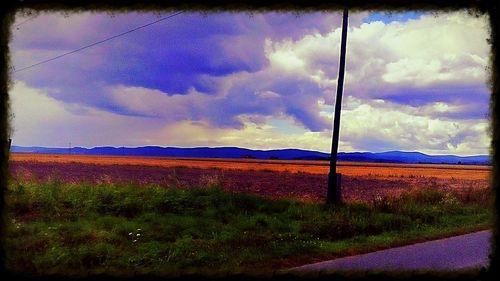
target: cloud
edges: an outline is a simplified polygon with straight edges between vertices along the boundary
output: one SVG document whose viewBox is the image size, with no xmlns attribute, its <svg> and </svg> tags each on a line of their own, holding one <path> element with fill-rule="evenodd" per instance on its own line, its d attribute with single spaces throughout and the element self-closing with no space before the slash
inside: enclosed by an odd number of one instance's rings
<svg viewBox="0 0 500 281">
<path fill-rule="evenodd" d="M 346 94 L 367 99 L 385 99 L 399 104 L 425 107 L 420 112 L 434 113 L 430 108 L 438 103 L 443 107 L 445 103 L 450 110 L 439 113 L 444 116 L 453 116 L 458 119 L 467 119 L 473 117 L 477 119 L 484 119 L 489 95 L 485 82 L 487 75 L 485 68 L 488 55 L 486 40 L 485 18 L 471 18 L 462 13 L 455 13 L 450 15 L 424 15 L 418 20 L 385 24 L 381 22 L 366 23 L 351 27 L 348 37 L 348 52 L 347 75 L 345 89 Z M 271 90 L 284 97 L 291 97 L 289 101 L 282 99 L 287 114 L 294 117 L 308 129 L 314 131 L 328 130 L 332 124 L 320 116 L 316 104 L 320 100 L 333 106 L 333 96 L 336 89 L 340 28 L 332 28 L 329 32 L 322 34 L 318 32 L 309 33 L 297 40 L 287 39 L 281 40 L 266 39 L 264 49 L 269 65 L 260 72 L 247 74 L 244 82 L 240 80 L 232 85 L 241 94 L 241 88 L 237 83 L 245 83 L 244 88 L 260 85 L 259 90 Z M 430 42 L 426 42 L 427 35 L 435 39 Z M 469 37 L 474 40 L 465 42 L 463 38 Z"/>
<path fill-rule="evenodd" d="M 243 118 L 244 127 L 238 130 L 229 128 L 215 128 L 204 122 L 196 122 L 184 121 L 178 122 L 167 127 L 160 132 L 163 139 L 176 146 L 185 146 L 189 147 L 196 146 L 206 146 L 207 144 L 211 146 L 233 146 L 237 144 L 242 147 L 248 147 L 256 149 L 273 149 L 294 148 L 324 151 L 331 145 L 330 141 L 329 134 L 325 132 L 312 132 L 301 130 L 293 133 L 280 131 L 280 129 L 271 125 L 272 120 L 268 119 L 265 124 L 258 125 L 253 122 L 248 122 Z M 294 127 L 292 120 L 281 119 L 282 121 Z"/>
<path fill-rule="evenodd" d="M 436 16 L 424 15 L 418 20 L 411 20 L 407 22 L 393 22 L 386 24 L 379 22 L 365 23 L 358 26 L 351 26 L 348 36 L 346 89 L 356 95 L 367 97 L 378 97 L 383 91 L 388 95 L 404 95 L 405 89 L 433 87 L 444 85 L 456 89 L 464 85 L 475 86 L 476 92 L 483 95 L 487 94 L 484 87 L 488 74 L 486 70 L 489 52 L 486 41 L 488 37 L 485 18 L 472 18 L 463 13 L 454 13 Z M 294 71 L 315 80 L 324 86 L 334 87 L 337 75 L 340 29 L 337 28 L 326 34 L 309 34 L 296 41 L 266 42 L 267 55 L 272 66 L 287 72 Z"/>
<path fill-rule="evenodd" d="M 279 94 L 272 91 L 259 91 L 255 92 L 255 95 L 259 97 L 259 98 L 270 99 L 279 98 L 280 96 Z"/>
<path fill-rule="evenodd" d="M 42 91 L 30 88 L 18 80 L 12 90 L 12 108 L 15 113 L 13 138 L 16 145 L 32 145 L 33 139 L 37 140 L 37 145 L 66 147 L 70 142 L 75 146 L 99 146 L 103 145 L 128 146 L 153 145 L 188 147 L 193 146 L 230 146 L 235 145 L 259 149 L 298 148 L 328 152 L 331 144 L 331 131 L 313 132 L 305 129 L 289 116 L 238 115 L 237 119 L 242 124 L 241 128 L 223 128 L 215 126 L 207 120 L 166 119 L 161 110 L 157 112 L 158 116 L 152 117 L 119 115 L 93 108 L 70 104 L 55 100 Z M 488 123 L 471 120 L 457 122 L 452 119 L 415 115 L 416 108 L 406 107 L 381 101 L 366 101 L 347 96 L 342 118 L 340 137 L 340 151 L 354 151 L 417 150 L 422 152 L 444 154 L 449 153 L 469 155 L 485 153 L 484 148 L 489 146 Z M 148 97 L 145 109 L 154 109 L 149 103 L 165 103 L 170 97 L 160 93 L 152 94 L 143 89 L 132 89 L 141 97 Z M 329 106 L 319 103 L 319 107 L 325 109 L 322 113 L 326 119 L 331 118 Z M 139 108 L 132 98 L 129 102 L 133 109 Z M 434 105 L 435 111 L 442 111 L 441 105 Z"/>
<path fill-rule="evenodd" d="M 242 146 L 265 149 L 298 147 L 306 149 L 323 150 L 329 139 L 322 133 L 314 133 L 298 128 L 295 133 L 290 134 L 271 124 L 277 120 L 294 128 L 293 120 L 286 117 L 276 119 L 269 117 L 263 119 L 259 116 L 244 115 L 237 117 L 244 124 L 242 129 L 226 128 L 218 128 L 205 121 L 175 120 L 167 120 L 160 118 L 130 116 L 115 114 L 89 107 L 85 107 L 75 104 L 68 104 L 49 97 L 46 92 L 28 87 L 24 82 L 16 81 L 11 91 L 12 103 L 12 109 L 15 114 L 13 125 L 14 129 L 13 136 L 14 145 L 33 145 L 33 139 L 37 140 L 36 145 L 54 147 L 78 146 L 84 146 L 88 147 L 108 145 L 123 146 L 156 145 L 185 147 L 190 146 L 228 146 L 238 143 Z M 145 93 L 143 89 L 134 89 L 145 97 L 149 97 L 150 93 Z M 164 96 L 156 96 L 145 102 L 156 102 Z"/>
<path fill-rule="evenodd" d="M 202 116 L 206 113 L 204 107 L 210 103 L 213 99 L 211 96 L 205 95 L 191 89 L 188 94 L 182 95 L 177 94 L 171 95 L 156 89 L 149 89 L 141 87 L 128 87 L 121 85 L 112 87 L 108 87 L 105 92 L 110 96 L 110 102 L 116 111 L 131 115 L 155 117 L 167 121 L 173 120 L 175 121 L 196 118 L 197 115 Z"/>
<path fill-rule="evenodd" d="M 22 105 L 15 108 L 18 138 L 29 144 L 29 139 L 49 143 L 63 129 L 69 133 L 53 143 L 65 142 L 77 133 L 76 124 L 89 137 L 81 143 L 98 144 L 100 140 L 120 145 L 171 144 L 231 145 L 265 148 L 288 144 L 302 148 L 309 147 L 328 152 L 330 145 L 332 116 L 337 80 L 341 17 L 339 13 L 289 14 L 206 14 L 186 13 L 166 21 L 35 68 L 13 74 L 17 84 L 11 95 Z M 489 91 L 486 85 L 488 54 L 486 17 L 470 17 L 465 13 L 458 12 L 449 14 L 425 15 L 412 19 L 385 23 L 380 21 L 362 22 L 368 13 L 350 14 L 346 77 L 340 150 L 385 150 L 402 149 L 444 153 L 448 151 L 463 153 L 485 151 L 490 144 L 485 129 Z M 121 14 L 113 17 L 103 14 L 80 13 L 66 18 L 59 15 L 43 14 L 14 32 L 14 39 L 10 45 L 15 66 L 29 65 L 127 30 L 158 18 L 155 14 Z M 47 130 L 43 137 L 43 130 L 24 131 L 34 126 L 31 116 L 21 112 L 32 99 L 50 110 L 46 117 L 38 116 Z M 129 136 L 125 132 L 130 128 L 136 128 Z"/>
<path fill-rule="evenodd" d="M 335 15 L 324 14 L 318 18 L 319 13 L 302 15 L 296 21 L 294 15 L 277 13 L 259 14 L 252 16 L 245 14 L 224 13 L 216 14 L 185 13 L 159 23 L 49 63 L 40 66 L 35 69 L 16 73 L 14 78 L 26 81 L 32 86 L 41 87 L 64 87 L 66 79 L 74 80 L 67 76 L 84 77 L 91 77 L 93 81 L 109 84 L 117 84 L 126 79 L 127 85 L 158 89 L 164 92 L 179 94 L 184 94 L 193 86 L 199 91 L 211 93 L 215 90 L 205 83 L 202 75 L 207 74 L 216 77 L 243 71 L 253 72 L 259 70 L 267 63 L 262 48 L 266 35 L 275 38 L 295 38 L 312 29 L 325 31 L 331 27 L 330 21 Z M 10 46 L 13 50 L 13 60 L 17 69 L 54 56 L 112 36 L 157 19 L 158 15 L 151 13 L 118 14 L 112 17 L 106 14 L 78 13 L 65 17 L 60 14 L 43 14 L 16 30 Z M 89 88 L 72 94 L 56 97 L 81 102 L 86 102 L 79 98 L 82 94 L 95 96 Z M 72 88 L 86 88 L 88 81 L 80 81 L 79 87 L 72 83 Z M 36 55 L 26 56 L 27 52 Z M 93 68 L 88 64 L 95 64 Z"/>
<path fill-rule="evenodd" d="M 11 100 L 11 109 L 14 114 L 12 139 L 14 145 L 28 146 L 32 145 L 54 147 L 66 147 L 70 143 L 74 146 L 91 146 L 114 145 L 118 143 L 131 144 L 148 144 L 148 136 L 160 129 L 163 123 L 150 118 L 125 116 L 81 105 L 65 103 L 48 96 L 46 92 L 37 89 L 31 88 L 21 81 L 16 81 L 10 92 Z"/>
<path fill-rule="evenodd" d="M 347 105 L 342 113 L 340 134 L 342 139 L 356 150 L 362 151 L 413 150 L 436 154 L 457 154 L 468 155 L 485 153 L 485 148 L 489 146 L 488 120 L 479 121 L 474 119 L 464 120 L 458 120 L 439 116 L 443 111 L 453 110 L 441 103 L 435 103 L 428 107 L 418 108 L 389 103 L 382 100 L 366 102 L 350 96 L 346 100 Z"/>
</svg>

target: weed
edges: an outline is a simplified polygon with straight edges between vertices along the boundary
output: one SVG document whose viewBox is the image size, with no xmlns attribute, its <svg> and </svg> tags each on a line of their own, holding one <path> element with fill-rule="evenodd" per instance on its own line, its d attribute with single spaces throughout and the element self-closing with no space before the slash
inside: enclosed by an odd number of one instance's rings
<svg viewBox="0 0 500 281">
<path fill-rule="evenodd" d="M 208 188 L 219 188 L 223 186 L 224 176 L 222 172 L 221 174 L 209 175 L 202 175 L 200 182 L 201 182 L 201 186 Z"/>
<path fill-rule="evenodd" d="M 7 218 L 5 241 L 6 265 L 9 270 L 32 274 L 71 274 L 131 272 L 159 272 L 166 274 L 190 271 L 215 271 L 253 268 L 258 264 L 272 265 L 290 257 L 322 255 L 329 253 L 345 253 L 351 249 L 371 248 L 419 237 L 430 232 L 439 234 L 487 224 L 491 215 L 483 205 L 487 200 L 478 189 L 472 187 L 461 195 L 432 188 L 408 191 L 399 197 L 375 197 L 371 203 L 347 203 L 339 206 L 316 203 L 306 203 L 290 200 L 273 200 L 247 194 L 230 193 L 220 190 L 221 175 L 207 177 L 203 188 L 187 189 L 168 187 L 113 184 L 65 184 L 55 179 L 44 183 L 25 181 L 11 182 L 6 193 Z"/>
</svg>

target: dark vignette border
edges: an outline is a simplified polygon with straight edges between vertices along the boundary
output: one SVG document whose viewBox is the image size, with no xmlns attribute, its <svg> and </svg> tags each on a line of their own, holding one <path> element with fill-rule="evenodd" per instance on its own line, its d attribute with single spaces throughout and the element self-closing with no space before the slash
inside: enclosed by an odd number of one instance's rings
<svg viewBox="0 0 500 281">
<path fill-rule="evenodd" d="M 497 37 L 499 29 L 498 20 L 500 16 L 498 0 L 332 0 L 328 1 L 316 0 L 301 1 L 297 0 L 284 1 L 280 0 L 253 1 L 237 0 L 196 1 L 190 0 L 148 0 L 144 1 L 134 0 L 31 0 L 2 0 L 0 12 L 1 25 L 0 44 L 1 51 L 0 62 L 0 144 L 0 206 L 2 213 L 0 232 L 0 272 L 2 277 L 19 279 L 24 276 L 16 276 L 6 271 L 4 263 L 5 258 L 4 243 L 4 191 L 7 185 L 8 165 L 8 149 L 7 140 L 11 133 L 8 91 L 11 85 L 9 69 L 10 63 L 8 44 L 12 35 L 10 30 L 17 12 L 40 12 L 53 11 L 71 13 L 82 11 L 106 11 L 113 13 L 131 11 L 179 10 L 213 12 L 227 11 L 252 13 L 271 10 L 298 13 L 316 11 L 339 11 L 345 7 L 352 11 L 371 10 L 389 10 L 394 11 L 417 10 L 430 10 L 438 12 L 466 9 L 473 15 L 489 14 L 491 51 L 490 58 L 490 76 L 489 83 L 491 94 L 489 111 L 491 120 L 489 128 L 491 137 L 490 155 L 492 159 L 493 171 L 491 180 L 495 205 L 492 246 L 492 253 L 490 257 L 490 267 L 479 272 L 466 271 L 442 273 L 433 273 L 425 272 L 410 274 L 402 272 L 385 272 L 365 274 L 361 273 L 317 273 L 294 275 L 287 273 L 272 273 L 264 275 L 240 274 L 211 276 L 191 275 L 171 277 L 170 280 L 200 280 L 204 279 L 253 280 L 273 279 L 280 280 L 338 280 L 361 279 L 394 280 L 406 279 L 441 280 L 445 279 L 470 280 L 483 280 L 492 279 L 499 274 L 500 257 L 496 256 L 500 234 L 497 215 L 500 208 L 500 155 L 496 148 L 500 143 L 500 79 L 498 70 L 499 58 L 496 53 L 499 42 Z M 91 279 L 117 280 L 116 277 L 100 276 L 87 276 Z M 34 279 L 67 279 L 62 276 L 43 276 Z M 159 280 L 161 277 L 149 276 L 136 276 L 149 280 Z"/>
</svg>

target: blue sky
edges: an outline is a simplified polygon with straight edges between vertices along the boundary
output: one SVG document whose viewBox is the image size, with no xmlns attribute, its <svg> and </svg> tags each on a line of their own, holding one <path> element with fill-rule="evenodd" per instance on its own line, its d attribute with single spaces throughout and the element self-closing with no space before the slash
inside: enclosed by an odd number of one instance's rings
<svg viewBox="0 0 500 281">
<path fill-rule="evenodd" d="M 236 146 L 259 149 L 296 148 L 329 151 L 331 143 L 332 118 L 337 79 L 340 36 L 341 13 L 317 13 L 304 14 L 270 13 L 260 14 L 228 13 L 184 13 L 137 31 L 47 63 L 12 74 L 13 85 L 9 93 L 12 100 L 12 135 L 14 144 L 28 146 L 95 146 Z M 471 17 L 465 12 L 434 14 L 420 12 L 398 13 L 350 13 L 346 72 L 339 151 L 373 151 L 400 150 L 462 155 L 487 154 L 489 149 L 488 120 L 489 89 L 487 85 L 489 53 L 486 17 Z M 17 26 L 28 18 L 19 15 L 14 26 L 10 48 L 13 66 L 18 69 L 73 50 L 154 21 L 171 13 L 133 13 L 110 16 L 105 13 L 79 13 L 66 16 L 48 12 Z"/>
<path fill-rule="evenodd" d="M 371 13 L 363 19 L 363 23 L 370 23 L 376 21 L 381 21 L 386 24 L 390 23 L 394 21 L 403 22 L 405 22 L 409 20 L 418 20 L 421 16 L 430 14 L 429 12 L 421 11 L 413 11 L 411 12 L 400 13 L 392 12 L 375 12 Z"/>
</svg>

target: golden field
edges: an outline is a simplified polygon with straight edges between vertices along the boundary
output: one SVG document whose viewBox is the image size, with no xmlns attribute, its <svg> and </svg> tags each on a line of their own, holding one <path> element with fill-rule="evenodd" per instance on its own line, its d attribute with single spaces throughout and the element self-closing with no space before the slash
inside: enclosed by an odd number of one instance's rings
<svg viewBox="0 0 500 281">
<path fill-rule="evenodd" d="M 160 167 L 170 168 L 175 167 L 182 167 L 208 169 L 214 168 L 236 170 L 259 170 L 298 173 L 321 174 L 328 174 L 329 168 L 329 161 L 299 160 L 268 160 L 246 159 L 200 158 L 145 157 L 137 156 L 105 156 L 83 155 L 43 154 L 19 153 L 12 153 L 9 161 L 18 162 L 65 163 L 75 163 L 105 165 L 130 165 Z M 443 179 L 488 180 L 491 172 L 491 166 L 463 165 L 413 164 L 372 163 L 360 162 L 339 162 L 337 166 L 337 172 L 347 176 L 353 176 L 398 177 L 421 177 Z"/>
</svg>

